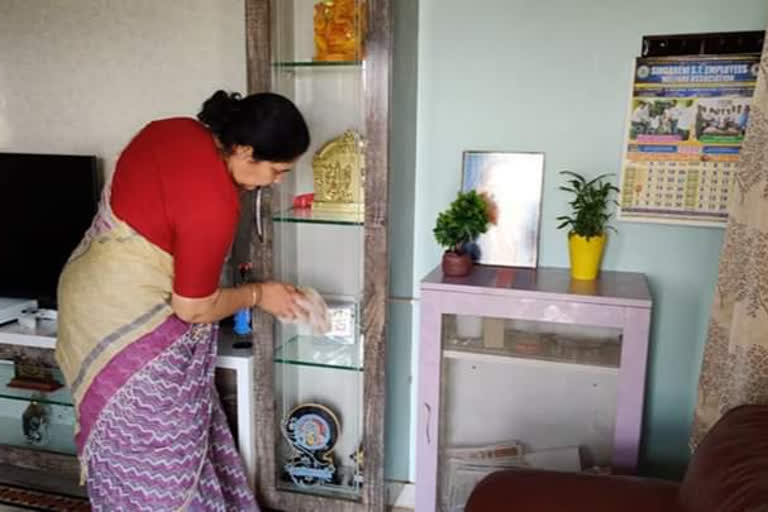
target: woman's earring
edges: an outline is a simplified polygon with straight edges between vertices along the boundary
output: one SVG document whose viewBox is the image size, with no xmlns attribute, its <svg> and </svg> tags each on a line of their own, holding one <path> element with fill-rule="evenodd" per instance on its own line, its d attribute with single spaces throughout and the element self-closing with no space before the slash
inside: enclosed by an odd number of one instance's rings
<svg viewBox="0 0 768 512">
<path fill-rule="evenodd" d="M 257 187 L 255 194 L 255 201 L 254 208 L 256 229 L 258 238 L 260 242 L 264 242 L 264 229 L 262 213 L 262 187 Z"/>
</svg>

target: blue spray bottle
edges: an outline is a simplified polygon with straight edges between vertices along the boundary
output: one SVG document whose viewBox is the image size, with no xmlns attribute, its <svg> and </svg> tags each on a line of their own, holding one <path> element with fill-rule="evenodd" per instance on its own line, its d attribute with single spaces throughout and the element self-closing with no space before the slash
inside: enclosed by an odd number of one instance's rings
<svg viewBox="0 0 768 512">
<path fill-rule="evenodd" d="M 244 308 L 237 311 L 234 316 L 234 333 L 240 337 L 249 337 L 252 332 L 251 323 L 251 308 Z M 252 267 L 252 265 L 248 263 L 239 265 L 239 269 L 242 283 L 247 282 L 246 277 L 249 271 Z M 237 344 L 242 344 L 242 341 L 238 341 Z"/>
</svg>

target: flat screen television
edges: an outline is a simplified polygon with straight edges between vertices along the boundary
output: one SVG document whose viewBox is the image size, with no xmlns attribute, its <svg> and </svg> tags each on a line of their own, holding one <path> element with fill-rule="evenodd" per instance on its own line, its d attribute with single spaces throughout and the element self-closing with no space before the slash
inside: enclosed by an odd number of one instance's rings
<svg viewBox="0 0 768 512">
<path fill-rule="evenodd" d="M 43 154 L 0 153 L 0 297 L 37 299 L 41 308 L 55 309 L 58 278 L 65 263 L 89 227 L 96 212 L 102 182 L 97 158 L 90 156 Z"/>
</svg>

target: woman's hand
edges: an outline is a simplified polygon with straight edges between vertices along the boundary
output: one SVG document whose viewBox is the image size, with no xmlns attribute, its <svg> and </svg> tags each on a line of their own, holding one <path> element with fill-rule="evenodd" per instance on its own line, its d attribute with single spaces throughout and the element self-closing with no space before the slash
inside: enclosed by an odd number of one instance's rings
<svg viewBox="0 0 768 512">
<path fill-rule="evenodd" d="M 261 295 L 256 305 L 265 311 L 277 317 L 289 320 L 307 318 L 309 314 L 305 309 L 301 307 L 297 299 L 300 299 L 302 294 L 292 285 L 280 282 L 270 281 L 258 284 L 261 288 Z"/>
</svg>

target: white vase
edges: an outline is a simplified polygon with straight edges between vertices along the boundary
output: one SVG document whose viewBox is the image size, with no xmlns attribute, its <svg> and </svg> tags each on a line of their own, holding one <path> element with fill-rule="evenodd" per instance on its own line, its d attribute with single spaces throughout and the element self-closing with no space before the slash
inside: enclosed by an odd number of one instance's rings
<svg viewBox="0 0 768 512">
<path fill-rule="evenodd" d="M 456 319 L 457 335 L 461 338 L 480 338 L 482 335 L 483 325 L 483 321 L 482 317 L 475 316 L 457 315 Z"/>
</svg>

